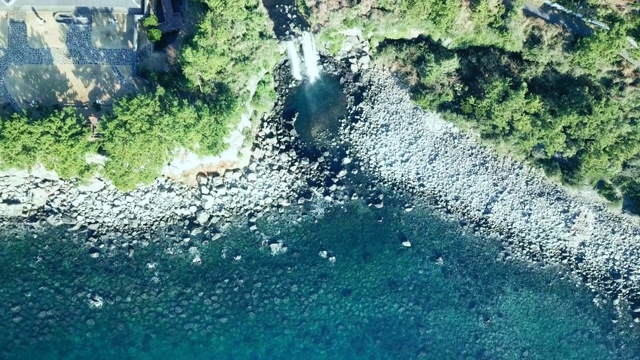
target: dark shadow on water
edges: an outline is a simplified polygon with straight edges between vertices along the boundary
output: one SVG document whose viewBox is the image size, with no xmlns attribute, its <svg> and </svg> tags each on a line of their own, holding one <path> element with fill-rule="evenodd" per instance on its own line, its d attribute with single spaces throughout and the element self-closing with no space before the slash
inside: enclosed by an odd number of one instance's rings
<svg viewBox="0 0 640 360">
<path fill-rule="evenodd" d="M 325 76 L 312 84 L 304 82 L 293 90 L 286 100 L 283 115 L 284 120 L 289 122 L 296 118 L 293 126 L 298 134 L 304 151 L 313 158 L 317 157 L 323 148 L 329 147 L 338 134 L 340 126 L 340 122 L 347 114 L 347 101 L 338 77 L 334 76 Z"/>
</svg>

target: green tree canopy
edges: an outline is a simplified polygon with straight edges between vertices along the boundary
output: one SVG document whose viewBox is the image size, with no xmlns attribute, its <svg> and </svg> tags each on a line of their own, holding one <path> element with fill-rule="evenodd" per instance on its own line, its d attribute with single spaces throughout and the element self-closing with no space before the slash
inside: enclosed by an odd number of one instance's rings
<svg viewBox="0 0 640 360">
<path fill-rule="evenodd" d="M 96 144 L 88 141 L 90 130 L 85 119 L 77 114 L 74 108 L 66 108 L 61 111 L 50 111 L 37 118 L 31 118 L 25 113 L 17 114 L 1 120 L 0 131 L 0 165 L 3 169 L 12 168 L 31 168 L 38 163 L 42 164 L 49 170 L 57 172 L 61 177 L 66 178 L 77 176 L 83 178 L 91 175 L 95 169 L 92 165 L 87 164 L 86 155 L 96 151 Z"/>
<path fill-rule="evenodd" d="M 201 0 L 209 9 L 199 25 L 198 30 L 191 44 L 181 51 L 181 63 L 183 72 L 193 85 L 208 91 L 217 83 L 223 83 L 230 88 L 233 93 L 238 94 L 242 93 L 246 87 L 249 79 L 259 73 L 261 69 L 270 71 L 279 57 L 276 48 L 276 44 L 271 30 L 268 26 L 267 15 L 263 12 L 259 0 Z"/>
<path fill-rule="evenodd" d="M 145 93 L 118 101 L 114 106 L 112 114 L 106 116 L 100 123 L 101 142 L 100 147 L 109 157 L 104 169 L 105 173 L 119 189 L 131 190 L 138 185 L 151 183 L 160 173 L 162 168 L 171 158 L 172 152 L 178 148 L 183 148 L 202 154 L 215 155 L 224 150 L 223 138 L 228 134 L 230 120 L 237 116 L 237 113 L 228 111 L 236 106 L 231 102 L 222 107 L 212 108 L 199 101 L 190 103 L 160 88 L 155 94 Z"/>
</svg>

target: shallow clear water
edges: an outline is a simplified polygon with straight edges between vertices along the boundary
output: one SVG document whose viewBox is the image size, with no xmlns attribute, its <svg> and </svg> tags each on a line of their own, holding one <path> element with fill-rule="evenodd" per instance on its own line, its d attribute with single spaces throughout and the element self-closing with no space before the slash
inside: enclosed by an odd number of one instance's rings
<svg viewBox="0 0 640 360">
<path fill-rule="evenodd" d="M 292 90 L 285 104 L 283 117 L 286 119 L 293 118 L 294 114 L 298 114 L 294 126 L 300 140 L 307 151 L 313 153 L 333 140 L 338 133 L 340 125 L 339 120 L 347 116 L 347 101 L 342 88 L 339 77 L 325 74 L 322 78 L 311 84 L 307 82 L 302 83 Z"/>
<path fill-rule="evenodd" d="M 614 326 L 610 320 L 614 313 L 608 306 L 596 307 L 592 295 L 583 287 L 564 279 L 553 269 L 533 269 L 517 263 L 497 262 L 499 246 L 489 241 L 462 235 L 456 226 L 441 221 L 419 208 L 409 213 L 387 201 L 384 209 L 370 209 L 356 202 L 343 209 L 329 210 L 315 222 L 295 225 L 289 220 L 261 219 L 258 227 L 273 239 L 283 240 L 288 252 L 274 257 L 257 236 L 242 227 L 207 246 L 199 245 L 202 264 L 194 265 L 185 245 L 167 238 L 132 252 L 104 253 L 97 259 L 91 258 L 86 248 L 72 242 L 68 233 L 52 231 L 47 237 L 3 238 L 0 254 L 0 359 L 438 359 L 601 359 L 634 358 L 640 353 L 637 330 Z M 102 309 L 89 308 L 89 294 L 105 299 Z M 323 250 L 336 259 L 335 264 L 318 255 Z M 407 238 L 413 246 L 406 248 L 400 243 Z"/>
</svg>

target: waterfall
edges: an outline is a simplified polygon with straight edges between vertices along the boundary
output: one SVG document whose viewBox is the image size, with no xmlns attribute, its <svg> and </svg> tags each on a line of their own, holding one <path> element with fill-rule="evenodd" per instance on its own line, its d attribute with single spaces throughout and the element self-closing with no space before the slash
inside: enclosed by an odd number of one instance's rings
<svg viewBox="0 0 640 360">
<path fill-rule="evenodd" d="M 316 80 L 320 78 L 319 61 L 319 57 L 316 48 L 315 42 L 313 36 L 310 32 L 304 32 L 302 36 L 302 44 L 304 60 L 306 71 L 306 73 L 310 83 L 312 83 Z"/>
<path fill-rule="evenodd" d="M 295 42 L 290 40 L 286 42 L 287 50 L 289 58 L 292 75 L 296 80 L 302 80 L 301 69 L 301 60 L 296 48 Z"/>
</svg>

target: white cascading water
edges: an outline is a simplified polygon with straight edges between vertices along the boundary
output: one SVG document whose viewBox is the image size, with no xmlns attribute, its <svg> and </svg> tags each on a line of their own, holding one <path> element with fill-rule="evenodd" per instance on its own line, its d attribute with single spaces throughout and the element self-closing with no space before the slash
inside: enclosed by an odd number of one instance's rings
<svg viewBox="0 0 640 360">
<path fill-rule="evenodd" d="M 296 48 L 295 42 L 290 40 L 286 42 L 287 50 L 290 62 L 291 69 L 292 75 L 296 80 L 302 80 L 301 69 L 301 60 Z"/>
<path fill-rule="evenodd" d="M 319 57 L 316 48 L 315 42 L 313 36 L 310 32 L 304 32 L 302 35 L 302 46 L 306 73 L 310 83 L 312 83 L 316 80 L 320 78 Z"/>
</svg>

